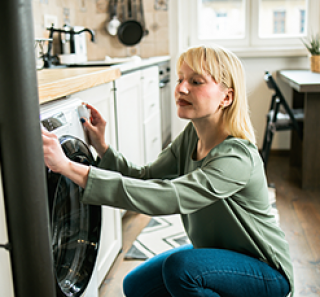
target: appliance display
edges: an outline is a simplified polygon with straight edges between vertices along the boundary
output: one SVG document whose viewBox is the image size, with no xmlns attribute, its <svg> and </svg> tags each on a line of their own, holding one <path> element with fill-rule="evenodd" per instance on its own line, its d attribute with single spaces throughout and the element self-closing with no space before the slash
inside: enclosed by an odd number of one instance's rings
<svg viewBox="0 0 320 297">
<path fill-rule="evenodd" d="M 64 176 L 60 175 L 48 170 L 47 175 L 48 194 L 49 204 L 49 212 L 51 223 L 52 249 L 55 275 L 56 279 L 56 288 L 58 297 L 70 296 L 75 297 L 98 297 L 98 285 L 96 267 L 96 263 L 100 241 L 100 237 L 102 222 L 102 207 L 80 203 L 80 198 L 83 192 L 83 189 Z M 84 110 L 80 100 L 76 99 L 45 104 L 40 107 L 40 119 L 42 124 L 48 131 L 52 132 L 58 136 L 60 143 L 67 157 L 74 161 L 87 165 L 94 165 L 94 158 L 85 140 L 85 134 L 79 119 L 84 114 L 78 115 Z"/>
</svg>

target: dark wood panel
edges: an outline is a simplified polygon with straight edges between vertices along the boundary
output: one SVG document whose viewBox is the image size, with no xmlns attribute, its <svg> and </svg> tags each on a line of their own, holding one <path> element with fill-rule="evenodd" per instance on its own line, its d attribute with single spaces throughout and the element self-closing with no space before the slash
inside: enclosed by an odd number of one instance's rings
<svg viewBox="0 0 320 297">
<path fill-rule="evenodd" d="M 320 139 L 319 135 L 320 121 L 319 110 L 320 112 L 320 95 L 317 93 L 307 93 L 306 96 L 305 109 L 304 107 L 305 115 L 304 129 L 303 150 L 303 160 L 302 169 L 303 173 L 302 180 L 302 184 L 303 188 L 307 189 L 312 188 L 320 188 L 320 170 L 319 172 L 320 164 Z"/>
</svg>

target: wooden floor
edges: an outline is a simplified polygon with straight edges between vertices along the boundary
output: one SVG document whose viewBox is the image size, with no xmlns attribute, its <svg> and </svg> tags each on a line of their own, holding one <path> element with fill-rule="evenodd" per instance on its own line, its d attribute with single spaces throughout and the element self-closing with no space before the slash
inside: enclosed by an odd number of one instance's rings
<svg viewBox="0 0 320 297">
<path fill-rule="evenodd" d="M 300 188 L 300 169 L 289 166 L 289 158 L 285 156 L 271 156 L 268 166 L 268 182 L 274 184 L 276 188 L 277 205 L 280 215 L 280 223 L 283 230 L 289 243 L 291 255 L 294 267 L 296 292 L 295 297 L 301 297 L 305 296 L 312 297 L 320 296 L 320 191 L 305 191 Z M 123 217 L 123 250 L 119 255 L 110 271 L 100 289 L 100 297 L 119 297 L 124 296 L 122 292 L 122 281 L 124 277 L 129 271 L 140 263 L 139 261 L 127 261 L 123 259 L 126 252 L 130 247 L 135 238 L 148 222 L 151 219 L 147 216 L 129 213 Z"/>
</svg>

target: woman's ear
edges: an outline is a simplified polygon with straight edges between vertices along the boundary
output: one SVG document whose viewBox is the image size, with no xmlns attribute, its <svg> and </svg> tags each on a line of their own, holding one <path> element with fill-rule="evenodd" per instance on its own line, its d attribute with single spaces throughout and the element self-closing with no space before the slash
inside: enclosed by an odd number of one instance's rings
<svg viewBox="0 0 320 297">
<path fill-rule="evenodd" d="M 234 90 L 232 88 L 228 88 L 226 94 L 225 98 L 223 99 L 223 103 L 224 107 L 227 107 L 231 105 L 233 101 L 234 97 Z"/>
</svg>

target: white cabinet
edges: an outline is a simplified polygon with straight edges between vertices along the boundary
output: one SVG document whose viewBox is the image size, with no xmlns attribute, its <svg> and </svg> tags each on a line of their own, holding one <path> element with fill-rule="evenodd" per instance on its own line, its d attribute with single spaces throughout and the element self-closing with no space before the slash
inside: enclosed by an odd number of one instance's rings
<svg viewBox="0 0 320 297">
<path fill-rule="evenodd" d="M 102 206 L 102 224 L 101 237 L 97 263 L 97 271 L 98 285 L 101 284 L 122 247 L 122 240 L 121 217 L 120 210 L 106 206 Z M 91 105 L 97 109 L 107 121 L 107 125 L 105 135 L 107 142 L 116 148 L 116 133 L 115 124 L 114 101 L 114 94 L 113 83 L 108 83 L 83 91 L 74 94 L 70 97 L 78 98 Z"/>
<path fill-rule="evenodd" d="M 144 120 L 143 127 L 144 139 L 145 159 L 145 163 L 151 162 L 155 160 L 161 151 L 162 147 L 161 130 L 161 121 L 160 104 L 159 81 L 158 66 L 152 66 L 141 71 L 142 89 L 142 97 L 144 114 L 143 118 Z"/>
<path fill-rule="evenodd" d="M 118 130 L 118 150 L 131 162 L 138 165 L 144 165 L 144 143 L 142 125 L 143 116 L 141 100 L 141 73 L 139 70 L 128 74 L 122 75 L 119 79 L 115 81 L 116 93 L 117 128 Z"/>
<path fill-rule="evenodd" d="M 145 146 L 145 162 L 148 163 L 154 161 L 157 157 L 161 151 L 161 134 L 160 117 L 160 113 L 158 110 L 155 114 L 144 122 L 144 126 Z"/>
<path fill-rule="evenodd" d="M 119 79 L 115 81 L 116 93 L 116 107 L 117 113 L 118 137 L 119 151 L 131 162 L 138 165 L 143 165 L 156 159 L 161 150 L 161 122 L 160 113 L 159 90 L 158 67 L 154 66 L 122 75 Z"/>
</svg>

